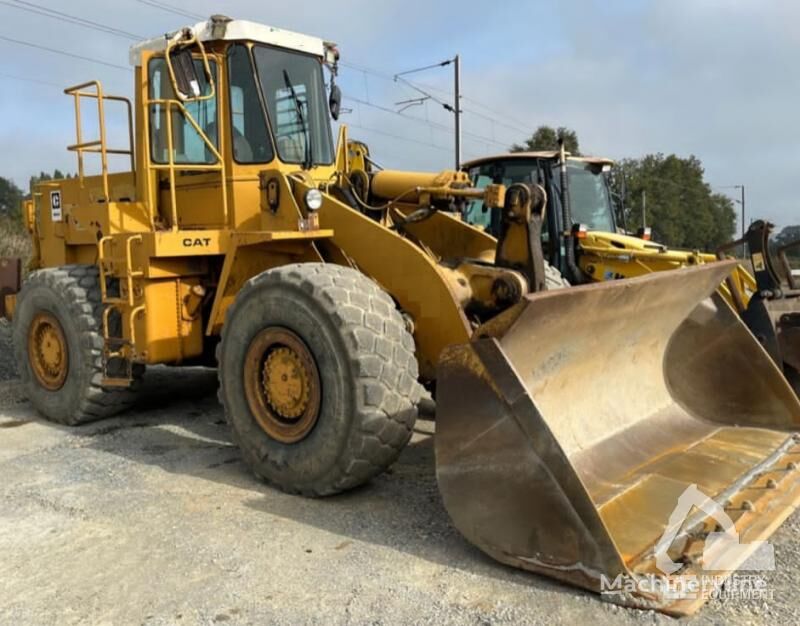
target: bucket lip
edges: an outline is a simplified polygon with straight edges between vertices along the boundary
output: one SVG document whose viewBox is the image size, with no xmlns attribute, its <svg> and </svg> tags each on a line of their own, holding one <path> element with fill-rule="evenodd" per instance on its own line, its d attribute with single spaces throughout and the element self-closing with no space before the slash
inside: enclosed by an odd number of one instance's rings
<svg viewBox="0 0 800 626">
<path fill-rule="evenodd" d="M 786 432 L 786 439 L 774 452 L 730 486 L 712 499 L 728 510 L 735 510 L 739 515 L 733 520 L 738 544 L 743 547 L 730 562 L 730 568 L 723 571 L 705 571 L 697 559 L 689 558 L 685 566 L 677 573 L 666 575 L 655 566 L 655 555 L 650 551 L 635 561 L 627 564 L 627 580 L 656 581 L 659 586 L 649 584 L 646 590 L 628 590 L 627 594 L 600 590 L 601 596 L 612 602 L 636 608 L 657 610 L 675 616 L 687 616 L 696 612 L 720 589 L 723 583 L 739 571 L 741 567 L 800 505 L 800 472 L 796 464 L 800 462 L 800 435 Z M 785 476 L 771 490 L 754 484 L 767 474 L 785 472 Z M 706 514 L 688 517 L 681 527 L 689 531 L 711 518 Z M 700 593 L 677 594 L 672 590 L 686 588 L 694 580 L 702 587 Z M 763 495 L 753 501 L 746 499 L 755 490 Z"/>
<path fill-rule="evenodd" d="M 519 302 L 477 327 L 471 335 L 471 342 L 488 337 L 501 338 L 514 327 L 529 305 L 536 303 L 541 304 L 553 299 L 574 297 L 593 292 L 615 290 L 634 291 L 649 283 L 662 283 L 665 289 L 675 288 L 684 282 L 694 282 L 693 277 L 698 274 L 709 274 L 707 298 L 712 296 L 716 289 L 738 264 L 737 259 L 726 259 L 719 261 L 648 274 L 617 280 L 607 280 L 571 286 L 567 289 L 546 290 L 527 294 Z"/>
<path fill-rule="evenodd" d="M 719 278 L 714 284 L 715 289 L 724 279 L 730 273 L 739 265 L 739 261 L 735 259 L 724 259 L 708 263 L 704 263 L 688 267 L 682 267 L 660 272 L 653 272 L 617 280 L 606 280 L 570 286 L 568 290 L 549 290 L 528 294 L 525 299 L 542 299 L 563 296 L 564 292 L 573 293 L 579 291 L 588 291 L 618 288 L 622 285 L 633 286 L 644 283 L 671 280 L 679 282 L 688 274 L 717 273 Z"/>
</svg>

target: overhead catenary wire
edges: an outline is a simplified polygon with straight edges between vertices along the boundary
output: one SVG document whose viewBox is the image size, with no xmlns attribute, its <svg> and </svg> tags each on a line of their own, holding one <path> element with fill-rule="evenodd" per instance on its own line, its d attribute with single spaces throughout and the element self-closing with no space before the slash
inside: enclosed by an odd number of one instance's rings
<svg viewBox="0 0 800 626">
<path fill-rule="evenodd" d="M 0 0 L 1 4 L 47 17 L 63 20 L 71 24 L 104 33 L 134 40 L 144 39 L 144 37 L 112 26 L 53 9 L 25 0 Z M 19 45 L 28 47 L 117 69 L 132 71 L 129 67 L 105 61 L 60 49 L 0 35 L 0 40 Z M 401 78 L 396 80 L 394 76 L 358 64 L 346 62 L 341 64 L 357 71 L 377 76 L 389 81 L 402 84 L 418 93 L 422 93 L 442 106 L 447 105 L 443 101 L 419 88 L 408 80 Z M 349 99 L 362 105 L 374 108 L 431 128 L 452 132 L 451 128 L 444 124 L 404 114 L 385 106 L 355 97 Z M 135 0 L 142 4 L 187 17 L 203 19 L 199 14 L 190 12 L 157 0 Z M 365 126 L 352 124 L 354 128 L 376 133 L 443 151 L 448 149 L 438 145 L 408 138 Z M 507 144 L 493 138 L 466 131 L 465 136 L 476 141 L 503 146 Z M 17 76 L 7 75 L 6 78 L 56 86 L 56 83 Z M 501 126 L 508 126 L 502 122 L 481 114 L 477 115 Z M 439 63 L 431 67 L 439 67 Z"/>
<path fill-rule="evenodd" d="M 139 35 L 77 16 L 23 0 L 0 0 L 0 4 L 16 9 L 28 12 L 33 14 L 47 17 L 100 32 L 113 35 L 131 40 L 139 40 L 144 38 Z"/>
<path fill-rule="evenodd" d="M 391 75 L 369 67 L 349 62 L 340 61 L 339 65 L 364 73 L 366 75 L 371 75 L 398 84 L 405 85 L 417 93 L 421 93 L 428 98 L 443 106 L 451 106 L 430 94 L 427 93 L 408 80 L 400 77 L 407 72 L 405 72 L 395 75 Z M 428 69 L 431 67 L 438 67 L 442 64 L 436 64 L 422 69 Z"/>
<path fill-rule="evenodd" d="M 442 106 L 447 104 L 429 92 L 431 91 L 449 95 L 448 91 L 425 83 L 413 82 L 403 78 L 395 80 L 395 76 L 374 68 L 356 63 L 340 61 L 341 66 L 388 81 L 404 85 L 415 92 L 420 93 Z M 462 95 L 461 99 L 500 116 L 501 119 L 470 109 L 461 108 L 463 113 L 473 115 L 494 123 L 496 125 L 515 132 L 519 132 L 528 135 L 531 131 L 529 125 L 506 114 L 490 107 L 466 95 Z M 437 63 L 432 67 L 438 67 Z"/>
<path fill-rule="evenodd" d="M 462 113 L 475 116 L 490 122 L 495 125 L 511 130 L 515 132 L 530 133 L 530 130 L 525 128 L 504 122 L 470 109 L 464 109 L 462 106 Z"/>
<path fill-rule="evenodd" d="M 450 153 L 451 149 L 431 143 L 388 132 L 383 130 L 370 127 L 359 124 L 347 123 L 348 128 L 354 128 L 369 132 L 375 133 L 381 135 L 394 139 L 411 143 Z"/>
<path fill-rule="evenodd" d="M 440 67 L 444 67 L 452 63 L 453 63 L 453 59 L 448 59 L 443 61 L 421 67 L 408 70 L 398 73 L 394 74 L 394 78 L 396 79 L 401 76 L 419 72 Z"/>
<path fill-rule="evenodd" d="M 133 71 L 130 67 L 107 62 L 59 49 L 53 48 L 30 42 L 16 39 L 0 35 L 0 40 L 15 44 L 33 48 L 68 57 L 82 60 L 98 64 L 117 69 L 128 71 Z"/>
<path fill-rule="evenodd" d="M 38 84 L 45 86 L 50 86 L 62 90 L 64 86 L 57 83 L 33 78 L 3 73 L 0 73 L 0 77 L 11 80 L 23 81 Z"/>
<path fill-rule="evenodd" d="M 347 95 L 344 100 L 349 100 L 353 102 L 391 114 L 424 125 L 451 132 L 451 128 L 445 124 L 439 123 L 408 115 L 385 106 L 377 104 Z M 465 131 L 464 135 L 479 141 L 492 143 L 504 146 L 507 144 L 475 133 Z"/>
<path fill-rule="evenodd" d="M 46 7 L 24 0 L 0 0 L 0 4 L 42 15 L 48 17 L 65 20 L 69 23 L 108 34 L 125 37 L 134 40 L 144 39 L 143 36 L 118 29 L 112 26 Z M 423 94 L 447 109 L 448 104 L 421 89 L 406 79 L 396 77 L 365 66 L 347 62 L 341 64 L 354 70 L 381 77 L 386 80 L 404 84 L 418 93 Z M 0 36 L 5 41 L 99 64 L 118 69 L 130 70 L 130 68 L 66 51 L 8 37 Z M 432 127 L 450 131 L 448 127 L 443 124 L 402 114 L 389 108 L 356 98 L 350 98 L 357 102 L 420 123 L 427 124 Z M 189 12 L 156 0 L 136 0 L 137 2 L 184 16 L 202 18 L 197 14 Z M 470 132 L 465 132 L 465 135 L 479 141 L 505 146 L 505 142 Z M 520 130 L 488 116 L 469 111 L 464 111 L 478 116 L 500 126 L 515 130 Z M 441 62 L 430 67 L 437 67 L 445 62 Z"/>
<path fill-rule="evenodd" d="M 489 112 L 499 116 L 514 124 L 524 127 L 523 132 L 529 132 L 528 124 L 509 115 L 505 112 L 499 110 L 476 99 L 462 94 L 462 100 L 470 102 L 478 107 L 482 108 Z M 445 94 L 449 93 L 447 90 L 425 83 L 415 81 L 416 84 L 422 88 Z M 489 118 L 495 121 L 499 121 L 495 118 Z"/>
<path fill-rule="evenodd" d="M 207 16 L 204 16 L 158 0 L 135 0 L 140 3 L 163 11 L 190 18 L 192 19 L 205 20 Z"/>
<path fill-rule="evenodd" d="M 403 78 L 396 79 L 396 77 L 368 67 L 348 62 L 344 63 L 340 62 L 346 67 L 363 73 L 365 77 L 370 74 L 397 84 L 402 84 L 412 89 L 417 93 L 421 93 L 426 99 L 430 99 L 448 110 L 452 110 L 451 106 L 421 89 L 409 81 Z M 352 101 L 402 117 L 407 119 L 451 132 L 454 130 L 443 124 L 405 114 L 401 111 L 394 110 L 385 105 L 381 105 L 371 102 L 368 96 L 366 101 L 355 97 L 347 96 Z M 464 136 L 488 144 L 492 144 L 506 148 L 509 142 L 500 141 L 493 137 L 489 137 L 468 131 L 464 131 Z M 528 131 L 512 127 L 500 121 L 484 115 L 479 115 L 484 119 L 518 132 L 527 133 Z M 439 67 L 438 63 L 431 67 Z"/>
</svg>

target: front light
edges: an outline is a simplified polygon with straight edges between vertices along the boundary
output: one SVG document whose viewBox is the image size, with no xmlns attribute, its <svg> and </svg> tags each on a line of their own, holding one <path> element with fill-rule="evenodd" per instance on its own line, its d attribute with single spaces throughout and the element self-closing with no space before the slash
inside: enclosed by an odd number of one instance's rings
<svg viewBox="0 0 800 626">
<path fill-rule="evenodd" d="M 312 188 L 307 191 L 305 195 L 304 199 L 306 206 L 309 210 L 314 211 L 318 210 L 321 208 L 323 201 L 323 197 L 321 192 L 317 188 Z"/>
</svg>

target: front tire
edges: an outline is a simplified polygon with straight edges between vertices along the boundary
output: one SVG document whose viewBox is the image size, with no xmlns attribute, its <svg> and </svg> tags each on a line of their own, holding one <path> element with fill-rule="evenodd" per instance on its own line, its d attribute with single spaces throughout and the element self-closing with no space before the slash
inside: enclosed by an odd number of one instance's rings
<svg viewBox="0 0 800 626">
<path fill-rule="evenodd" d="M 219 394 L 234 438 L 247 464 L 261 478 L 287 492 L 313 496 L 335 494 L 366 482 L 393 464 L 411 436 L 423 387 L 417 382 L 418 368 L 414 353 L 414 342 L 391 298 L 367 277 L 353 269 L 323 263 L 303 263 L 271 269 L 249 280 L 227 313 L 218 352 Z"/>
</svg>

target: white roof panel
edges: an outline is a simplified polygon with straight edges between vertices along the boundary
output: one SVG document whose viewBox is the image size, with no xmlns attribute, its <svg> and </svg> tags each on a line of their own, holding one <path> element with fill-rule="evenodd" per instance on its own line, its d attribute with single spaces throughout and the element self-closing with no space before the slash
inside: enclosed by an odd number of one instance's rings
<svg viewBox="0 0 800 626">
<path fill-rule="evenodd" d="M 234 20 L 224 21 L 228 18 L 214 17 L 189 27 L 198 37 L 203 42 L 223 40 L 245 40 L 277 46 L 308 53 L 318 56 L 324 57 L 327 42 L 319 38 L 245 20 Z M 143 41 L 130 47 L 129 61 L 131 65 L 136 66 L 141 64 L 141 52 L 145 50 L 152 51 L 165 51 L 167 38 L 173 36 L 177 31 L 162 36 Z"/>
</svg>

